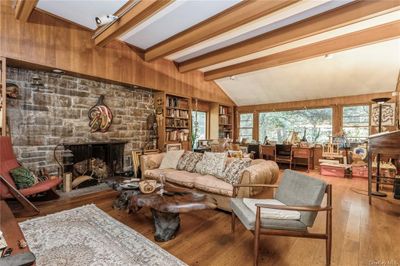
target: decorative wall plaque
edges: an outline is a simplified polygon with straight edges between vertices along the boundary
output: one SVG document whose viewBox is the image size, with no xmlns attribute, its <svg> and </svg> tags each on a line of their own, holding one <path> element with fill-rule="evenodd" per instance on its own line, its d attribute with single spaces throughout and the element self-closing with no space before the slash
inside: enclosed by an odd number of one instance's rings
<svg viewBox="0 0 400 266">
<path fill-rule="evenodd" d="M 103 132 L 107 132 L 112 123 L 113 117 L 113 115 L 110 109 L 104 102 L 104 95 L 101 95 L 98 100 L 96 104 L 89 110 L 88 116 L 90 120 L 89 125 L 91 129 L 91 132 L 95 132 L 99 131 L 105 133 Z"/>
</svg>

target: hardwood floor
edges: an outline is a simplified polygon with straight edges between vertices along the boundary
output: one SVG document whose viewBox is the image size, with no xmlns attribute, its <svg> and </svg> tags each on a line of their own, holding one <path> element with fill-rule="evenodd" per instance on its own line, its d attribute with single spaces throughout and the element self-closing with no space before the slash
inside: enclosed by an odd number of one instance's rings
<svg viewBox="0 0 400 266">
<path fill-rule="evenodd" d="M 400 265 L 400 201 L 393 200 L 392 193 L 386 200 L 374 198 L 372 206 L 369 206 L 366 194 L 367 186 L 367 180 L 358 178 L 348 179 L 329 177 L 323 177 L 314 171 L 309 174 L 323 179 L 333 185 L 333 240 L 332 265 Z M 234 236 L 230 231 L 230 214 L 215 210 L 206 210 L 181 215 L 182 221 L 180 231 L 175 239 L 164 243 L 157 243 L 163 248 L 190 265 L 252 265 L 253 235 L 238 222 Z M 265 236 L 261 236 L 260 265 L 325 265 L 325 241 L 319 240 Z M 143 209 L 137 214 L 128 214 L 122 211 L 113 210 L 111 206 L 113 200 L 117 193 L 112 190 L 79 197 L 38 204 L 42 215 L 93 203 L 116 219 L 131 227 L 153 241 L 153 230 L 150 210 Z M 325 217 L 321 212 L 318 216 L 312 231 L 318 231 L 324 229 Z"/>
</svg>

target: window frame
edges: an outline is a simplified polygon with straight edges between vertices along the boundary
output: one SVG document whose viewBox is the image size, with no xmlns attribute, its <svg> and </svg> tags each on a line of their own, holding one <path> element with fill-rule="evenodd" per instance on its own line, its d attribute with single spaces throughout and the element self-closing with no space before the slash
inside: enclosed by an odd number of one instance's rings
<svg viewBox="0 0 400 266">
<path fill-rule="evenodd" d="M 191 123 L 192 129 L 192 133 L 194 130 L 194 124 L 196 119 L 195 118 L 195 113 L 204 113 L 205 115 L 205 138 L 203 139 L 207 139 L 209 134 L 209 122 L 208 124 L 209 118 L 209 112 L 200 110 L 194 111 L 196 110 L 192 110 L 192 119 Z M 197 147 L 197 143 L 193 143 L 194 147 Z M 200 136 L 198 140 L 197 138 L 197 141 L 202 139 Z"/>
<path fill-rule="evenodd" d="M 371 133 L 371 104 L 367 103 L 362 104 L 362 103 L 360 104 L 352 104 L 342 105 L 341 121 L 341 128 L 342 132 L 345 132 L 344 128 L 363 128 L 367 127 L 368 129 L 368 135 L 372 134 Z M 368 108 L 368 126 L 345 126 L 344 121 L 344 109 L 347 107 L 356 107 L 359 106 L 367 106 Z M 360 137 L 352 137 L 346 136 L 347 138 L 354 139 L 363 139 Z M 368 136 L 364 138 L 367 139 L 368 137 Z M 362 142 L 358 142 L 358 143 L 362 143 L 363 141 Z"/>
<path fill-rule="evenodd" d="M 244 113 L 239 113 L 239 117 L 238 121 L 239 127 L 238 126 L 239 130 L 238 134 L 240 141 L 243 138 L 241 134 L 241 130 L 244 129 L 249 129 L 251 130 L 251 134 L 250 137 L 246 137 L 247 139 L 251 141 L 254 137 L 254 131 L 253 133 L 254 127 L 254 113 L 252 112 L 242 112 Z M 252 126 L 250 127 L 242 127 L 241 124 L 241 115 L 251 115 L 251 122 Z"/>
<path fill-rule="evenodd" d="M 258 111 L 258 138 L 259 143 L 263 143 L 265 139 L 260 139 L 262 135 L 261 132 L 261 125 L 260 127 L 261 119 L 261 114 L 266 113 L 270 113 L 287 112 L 291 112 L 307 110 L 326 109 L 330 109 L 331 111 L 331 135 L 333 134 L 334 128 L 334 110 L 333 106 L 330 105 L 326 106 L 319 106 L 307 108 L 292 108 L 286 109 L 286 108 L 275 110 Z M 301 137 L 303 136 L 303 132 L 299 132 L 299 136 Z M 320 142 L 316 142 L 314 143 L 318 143 Z"/>
</svg>

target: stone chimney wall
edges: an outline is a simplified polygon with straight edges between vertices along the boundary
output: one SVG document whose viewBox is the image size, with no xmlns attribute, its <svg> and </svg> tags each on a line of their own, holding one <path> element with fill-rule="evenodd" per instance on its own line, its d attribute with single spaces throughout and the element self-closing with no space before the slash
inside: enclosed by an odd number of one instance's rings
<svg viewBox="0 0 400 266">
<path fill-rule="evenodd" d="M 149 132 L 146 128 L 146 119 L 154 110 L 154 96 L 153 91 L 125 86 L 62 74 L 7 67 L 7 81 L 18 85 L 20 89 L 18 99 L 8 99 L 7 113 L 14 150 L 19 161 L 34 172 L 40 167 L 45 167 L 52 173 L 57 173 L 58 167 L 54 159 L 53 151 L 57 144 L 66 143 L 81 143 L 97 141 L 123 140 L 128 142 L 125 148 L 125 168 L 130 165 L 130 156 L 132 149 L 142 148 L 148 139 Z M 90 133 L 88 111 L 97 101 L 100 95 L 105 95 L 105 103 L 111 110 L 114 116 L 112 125 L 107 133 Z M 42 86 L 32 85 L 32 76 L 39 75 Z"/>
</svg>

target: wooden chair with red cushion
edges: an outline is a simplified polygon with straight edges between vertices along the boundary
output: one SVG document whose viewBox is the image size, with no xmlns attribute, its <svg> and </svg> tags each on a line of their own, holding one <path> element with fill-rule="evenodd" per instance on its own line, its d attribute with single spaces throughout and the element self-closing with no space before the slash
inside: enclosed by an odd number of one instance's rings
<svg viewBox="0 0 400 266">
<path fill-rule="evenodd" d="M 52 178 L 42 182 L 36 184 L 31 187 L 18 190 L 15 184 L 13 179 L 10 175 L 10 170 L 20 166 L 14 154 L 12 147 L 11 138 L 7 136 L 1 136 L 0 139 L 0 199 L 9 199 L 14 198 L 18 200 L 30 214 L 37 215 L 39 211 L 26 197 L 46 192 L 50 198 L 58 198 L 58 196 L 54 189 L 57 185 L 61 183 L 62 179 L 58 177 Z"/>
</svg>

